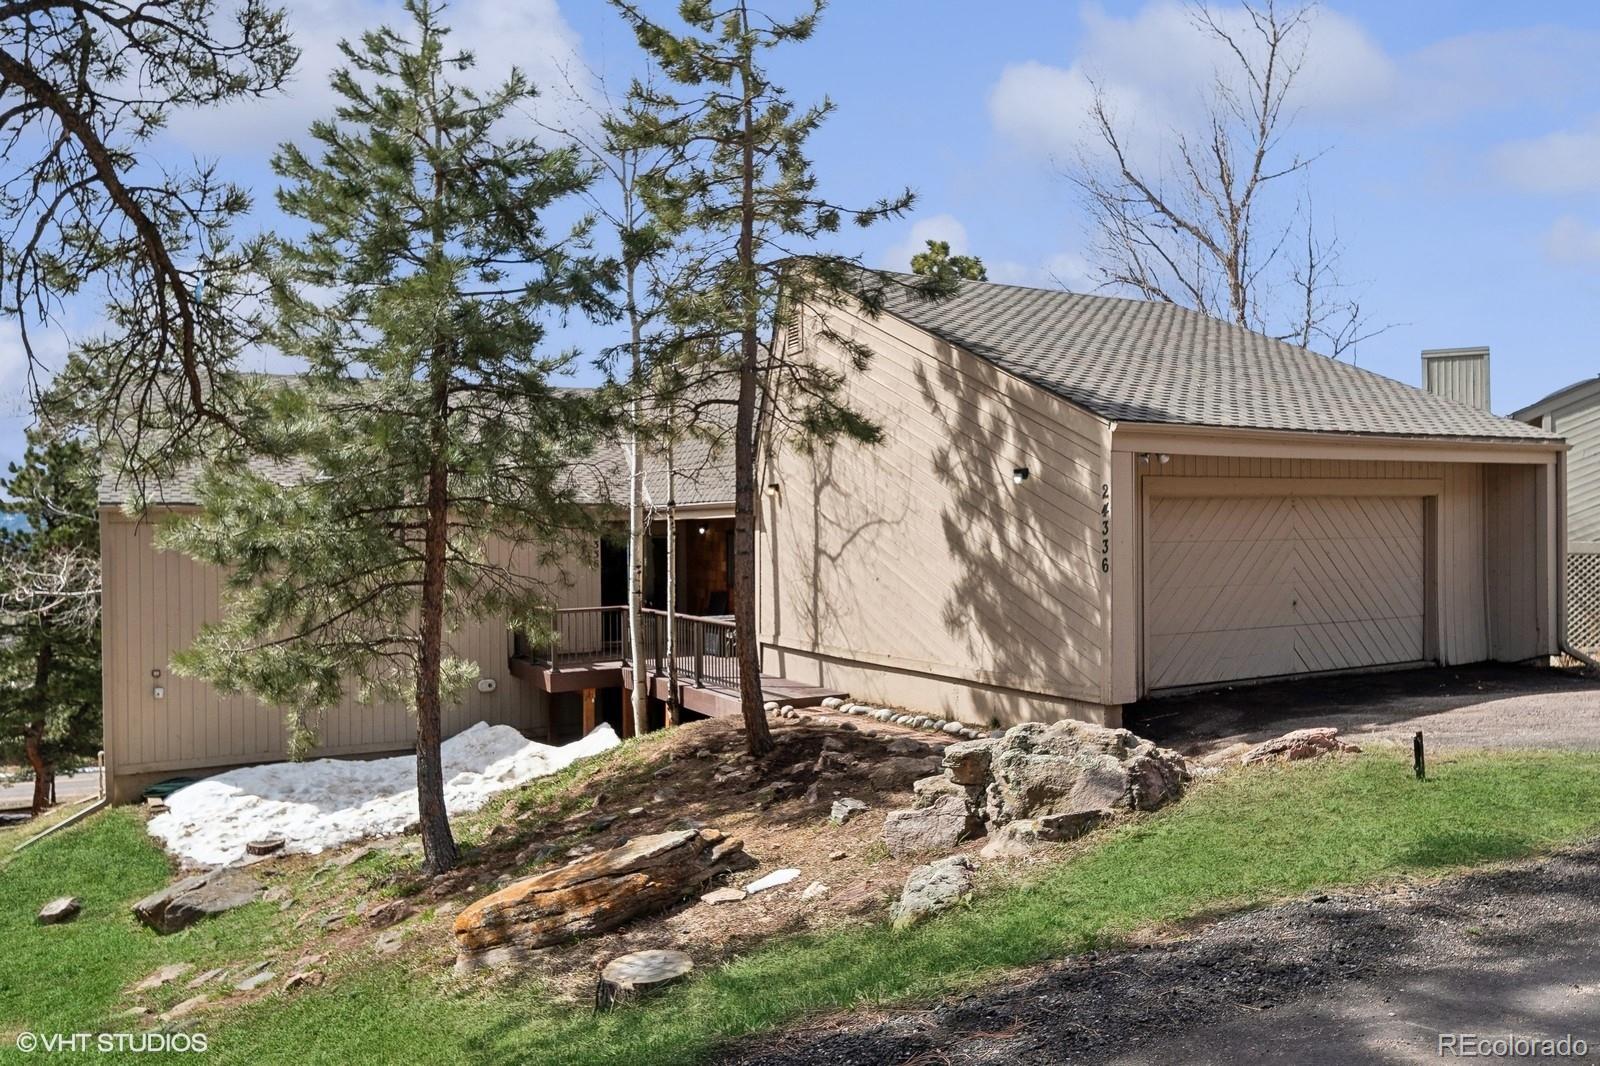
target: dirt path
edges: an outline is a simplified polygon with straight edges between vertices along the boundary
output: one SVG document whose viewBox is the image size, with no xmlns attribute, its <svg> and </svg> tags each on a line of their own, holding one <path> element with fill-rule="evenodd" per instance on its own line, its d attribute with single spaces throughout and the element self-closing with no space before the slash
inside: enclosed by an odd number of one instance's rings
<svg viewBox="0 0 1600 1066">
<path fill-rule="evenodd" d="M 1192 937 L 1159 946 L 1078 957 L 1000 987 L 919 1010 L 862 1018 L 835 1018 L 729 1049 L 722 1062 L 755 1066 L 859 1066 L 895 1063 L 1004 1064 L 1105 1063 L 1130 1064 L 1287 1062 L 1321 1064 L 1438 1062 L 1440 1033 L 1585 1039 L 1588 1053 L 1540 1061 L 1600 1062 L 1600 845 L 1599 840 L 1556 856 L 1422 886 L 1295 901 L 1216 922 Z M 1527 1061 L 1490 1056 L 1478 1055 L 1473 1061 Z"/>
</svg>

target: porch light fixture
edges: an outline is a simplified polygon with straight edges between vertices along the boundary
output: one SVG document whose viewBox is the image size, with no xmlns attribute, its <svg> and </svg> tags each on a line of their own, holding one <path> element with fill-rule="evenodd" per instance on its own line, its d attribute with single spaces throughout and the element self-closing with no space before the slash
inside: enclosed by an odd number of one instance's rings
<svg viewBox="0 0 1600 1066">
<path fill-rule="evenodd" d="M 1171 456 L 1165 453 L 1159 454 L 1159 462 L 1163 465 L 1170 463 Z"/>
<path fill-rule="evenodd" d="M 766 487 L 766 491 L 767 495 L 774 497 L 778 496 L 780 492 L 780 487 L 778 482 L 771 482 Z"/>
<path fill-rule="evenodd" d="M 1014 468 L 1013 473 L 1013 482 L 1020 485 L 1031 477 L 1029 468 L 1024 466 Z"/>
<path fill-rule="evenodd" d="M 703 525 L 697 526 L 697 534 L 703 535 L 707 533 L 707 526 Z"/>
</svg>

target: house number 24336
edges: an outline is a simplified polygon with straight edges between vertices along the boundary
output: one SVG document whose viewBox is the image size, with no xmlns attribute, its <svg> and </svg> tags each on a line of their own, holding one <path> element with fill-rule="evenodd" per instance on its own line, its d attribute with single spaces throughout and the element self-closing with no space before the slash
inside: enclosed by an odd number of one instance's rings
<svg viewBox="0 0 1600 1066">
<path fill-rule="evenodd" d="M 1100 568 L 1103 573 L 1108 573 L 1110 568 L 1110 524 L 1111 509 L 1109 484 L 1102 484 L 1101 491 L 1101 524 Z"/>
</svg>

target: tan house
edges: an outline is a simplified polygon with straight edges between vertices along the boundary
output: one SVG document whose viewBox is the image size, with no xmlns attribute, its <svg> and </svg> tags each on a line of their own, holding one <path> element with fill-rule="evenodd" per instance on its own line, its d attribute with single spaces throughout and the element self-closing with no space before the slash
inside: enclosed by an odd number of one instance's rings
<svg viewBox="0 0 1600 1066">
<path fill-rule="evenodd" d="M 194 477 L 182 476 L 151 489 L 145 514 L 129 514 L 127 490 L 112 476 L 101 481 L 99 501 L 103 582 L 103 661 L 104 749 L 112 799 L 125 802 L 159 779 L 285 758 L 287 735 L 284 712 L 246 697 L 224 697 L 204 682 L 174 675 L 171 656 L 191 642 L 202 624 L 219 616 L 222 573 L 180 554 L 156 549 L 153 541 L 160 521 L 172 511 L 195 507 Z M 513 726 L 535 739 L 565 742 L 606 720 L 626 736 L 632 719 L 623 713 L 623 693 L 634 681 L 625 654 L 626 553 L 620 541 L 600 538 L 580 556 L 539 575 L 559 588 L 558 647 L 531 647 L 498 621 L 483 621 L 449 637 L 452 653 L 479 664 L 479 680 L 461 703 L 445 711 L 444 734 L 449 737 L 480 721 Z M 691 440 L 676 452 L 680 645 L 684 649 L 681 697 L 689 707 L 721 710 L 730 700 L 717 683 L 722 651 L 728 595 L 733 483 L 723 449 L 713 440 Z M 352 696 L 312 716 L 319 756 L 362 756 L 410 750 L 416 729 L 409 707 L 393 703 L 362 703 Z M 665 599 L 667 483 L 663 465 L 648 467 L 647 498 L 655 512 L 645 583 L 651 634 L 657 633 Z M 625 468 L 620 449 L 612 448 L 582 470 L 594 506 L 611 507 Z M 532 573 L 534 553 L 505 547 L 509 559 L 525 558 Z M 654 692 L 664 697 L 666 679 L 654 678 Z M 695 641 L 699 641 L 701 672 L 695 673 Z"/>
<path fill-rule="evenodd" d="M 932 303 L 898 291 L 876 319 L 836 310 L 829 325 L 873 350 L 871 370 L 850 380 L 850 402 L 882 424 L 886 441 L 873 448 L 837 446 L 812 455 L 780 449 L 766 477 L 760 626 L 766 669 L 798 681 L 847 689 L 859 698 L 996 723 L 1067 715 L 1117 723 L 1122 705 L 1158 693 L 1258 679 L 1418 664 L 1535 660 L 1557 652 L 1564 442 L 1553 434 L 1168 304 L 969 282 L 951 299 Z M 803 321 L 789 340 L 836 359 L 815 321 Z"/>
</svg>

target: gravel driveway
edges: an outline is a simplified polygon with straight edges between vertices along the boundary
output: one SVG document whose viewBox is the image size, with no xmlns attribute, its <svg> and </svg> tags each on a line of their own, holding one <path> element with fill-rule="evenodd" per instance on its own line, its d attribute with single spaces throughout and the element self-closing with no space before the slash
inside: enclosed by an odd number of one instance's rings
<svg viewBox="0 0 1600 1066">
<path fill-rule="evenodd" d="M 729 1048 L 720 1061 L 748 1066 L 850 1066 L 899 1063 L 1000 1064 L 1110 1063 L 1131 1064 L 1288 1062 L 1318 1064 L 1438 1062 L 1441 1032 L 1557 1039 L 1568 1034 L 1589 1044 L 1588 1055 L 1541 1060 L 1600 1062 L 1600 862 L 1600 841 L 1558 855 L 1421 886 L 1295 901 L 1218 921 L 1191 938 L 1138 950 L 1087 954 L 1024 976 L 1020 980 L 922 1010 L 826 1021 Z M 1526 1061 L 1479 1055 L 1474 1061 Z"/>
<path fill-rule="evenodd" d="M 1134 732 L 1194 756 L 1242 742 L 1256 743 L 1295 728 L 1334 726 L 1360 743 L 1409 742 L 1416 731 L 1423 730 L 1429 750 L 1473 748 L 1555 748 L 1600 750 L 1600 681 L 1571 670 L 1492 665 L 1462 668 L 1436 668 L 1280 682 L 1149 700 L 1127 707 L 1124 724 Z"/>
</svg>

